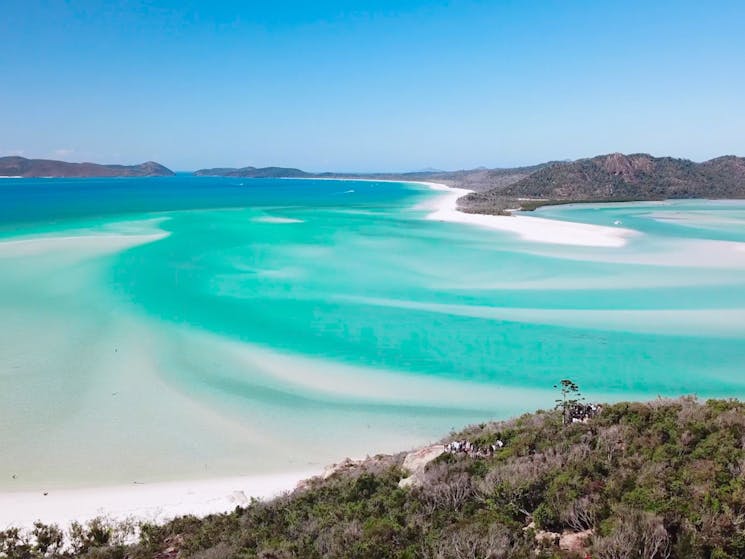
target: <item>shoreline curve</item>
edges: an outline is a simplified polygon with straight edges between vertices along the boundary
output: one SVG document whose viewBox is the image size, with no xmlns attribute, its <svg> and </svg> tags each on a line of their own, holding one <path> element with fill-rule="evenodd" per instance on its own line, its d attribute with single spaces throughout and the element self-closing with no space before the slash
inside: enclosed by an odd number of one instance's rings
<svg viewBox="0 0 745 559">
<path fill-rule="evenodd" d="M 417 182 L 434 190 L 445 192 L 426 219 L 440 221 L 467 224 L 512 233 L 527 241 L 577 246 L 614 248 L 626 246 L 629 238 L 642 234 L 637 231 L 625 228 L 597 225 L 520 215 L 501 216 L 497 215 L 467 213 L 458 209 L 457 200 L 461 197 L 474 191 L 452 187 L 439 183 Z"/>
</svg>

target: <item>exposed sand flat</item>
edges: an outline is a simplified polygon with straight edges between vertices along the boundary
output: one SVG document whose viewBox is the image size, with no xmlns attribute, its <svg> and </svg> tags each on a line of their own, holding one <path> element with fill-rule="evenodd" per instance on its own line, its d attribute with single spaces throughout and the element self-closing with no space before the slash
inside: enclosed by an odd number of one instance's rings
<svg viewBox="0 0 745 559">
<path fill-rule="evenodd" d="M 698 335 L 725 338 L 745 339 L 745 334 L 740 327 L 745 321 L 745 308 L 679 309 L 616 310 L 608 309 L 552 309 L 518 308 L 447 304 L 359 297 L 347 299 L 373 305 L 410 309 L 420 311 L 488 319 L 552 325 L 615 331 L 625 331 L 666 335 L 686 335 L 695 330 Z"/>
<path fill-rule="evenodd" d="M 102 227 L 89 227 L 68 229 L 64 235 L 58 234 L 42 233 L 0 239 L 0 258 L 10 258 L 31 256 L 43 254 L 70 254 L 93 255 L 120 251 L 125 249 L 159 240 L 171 234 L 160 228 L 159 224 L 168 219 L 163 217 L 109 223 Z"/>
<path fill-rule="evenodd" d="M 90 254 L 111 252 L 115 252 L 138 245 L 158 240 L 167 236 L 169 234 L 164 232 L 159 234 L 133 235 L 110 234 L 69 236 L 43 237 L 5 241 L 0 241 L 0 258 L 7 257 L 21 257 L 58 251 L 72 251 L 79 250 Z"/>
<path fill-rule="evenodd" d="M 363 407 L 376 403 L 389 406 L 390 413 L 383 417 L 377 411 L 345 413 L 344 426 L 335 426 L 322 407 L 308 407 L 301 417 L 315 426 L 310 430 L 297 432 L 295 423 L 260 422 L 260 417 L 272 417 L 272 403 L 261 406 L 260 413 L 236 416 L 227 411 L 225 416 L 161 379 L 155 365 L 158 355 L 173 366 L 179 365 L 153 347 L 158 334 L 138 322 L 126 320 L 88 350 L 103 353 L 93 370 L 105 371 L 77 402 L 74 417 L 60 416 L 40 455 L 53 454 L 63 470 L 83 460 L 91 475 L 120 468 L 137 481 L 137 463 L 144 458 L 142 473 L 168 479 L 168 470 L 163 470 L 162 462 L 211 461 L 210 455 L 231 453 L 248 477 L 222 477 L 220 473 L 204 475 L 208 480 L 108 485 L 106 479 L 91 481 L 89 488 L 68 489 L 57 480 L 47 485 L 39 480 L 40 473 L 27 471 L 22 464 L 0 466 L 5 491 L 0 492 L 0 530 L 9 525 L 29 526 L 36 520 L 66 524 L 103 515 L 117 519 L 162 520 L 185 514 L 201 515 L 233 509 L 251 497 L 264 498 L 293 488 L 298 481 L 316 474 L 325 465 L 350 456 L 357 459 L 377 450 L 393 451 L 407 449 L 415 435 L 396 431 L 403 422 L 411 424 L 411 417 L 397 415 L 394 405 L 469 405 L 482 416 L 499 401 L 529 402 L 533 408 L 552 397 L 549 391 L 486 387 L 478 391 L 452 381 L 370 370 L 284 354 L 190 330 L 172 341 L 191 367 L 210 372 L 220 360 L 220 378 L 242 380 L 249 376 L 251 385 L 318 403 L 353 402 Z M 134 440 L 140 441 L 126 458 L 111 456 L 105 451 L 90 456 L 86 440 L 104 441 L 109 448 L 124 448 Z M 164 434 L 154 427 L 174 420 L 182 426 L 183 434 Z M 27 456 L 35 451 L 32 446 L 13 445 L 12 456 Z M 358 443 L 349 444 L 345 429 L 359 432 Z M 147 455 L 156 456 L 159 464 L 148 471 Z M 184 480 L 194 473 L 181 469 L 172 474 Z M 79 455 L 64 459 L 67 449 L 78 449 Z M 203 443 L 208 433 L 212 433 L 216 445 Z M 108 340 L 114 340 L 119 352 L 111 353 Z M 199 452 L 190 457 L 191 445 L 199 443 Z M 128 400 L 143 385 L 150 389 Z M 332 431 L 339 440 L 326 440 Z M 97 418 L 92 429 L 87 418 Z M 289 412 L 282 408 L 281 415 L 287 419 Z M 370 422 L 378 422 L 371 432 Z"/>
<path fill-rule="evenodd" d="M 729 270 L 745 270 L 745 242 L 701 239 L 659 239 L 643 251 L 620 251 L 616 253 L 577 251 L 567 249 L 559 253 L 550 253 L 545 249 L 535 248 L 530 252 L 549 255 L 556 257 L 607 263 L 647 265 L 659 267 L 675 267 L 702 270 L 710 269 Z M 675 278 L 669 285 L 673 285 L 680 278 Z M 682 279 L 688 279 L 687 275 Z M 700 281 L 695 285 L 701 285 Z"/>
<path fill-rule="evenodd" d="M 261 216 L 253 219 L 254 222 L 267 223 L 279 224 L 283 224 L 302 223 L 303 220 L 293 218 L 289 218 L 277 216 Z"/>
<path fill-rule="evenodd" d="M 457 407 L 480 411 L 487 410 L 496 405 L 518 400 L 537 407 L 552 396 L 550 389 L 537 388 L 529 390 L 504 386 L 412 374 L 401 371 L 371 369 L 336 363 L 321 359 L 285 354 L 248 343 L 238 343 L 198 333 L 191 335 L 189 343 L 195 347 L 199 344 L 206 343 L 222 354 L 229 355 L 240 365 L 239 371 L 251 370 L 254 381 L 272 387 L 329 401 L 340 398 L 344 401 L 408 406 Z M 358 298 L 363 302 L 379 303 L 374 299 Z M 394 442 L 395 438 L 391 432 L 389 441 Z M 340 296 L 338 300 L 346 299 Z"/>
<path fill-rule="evenodd" d="M 512 216 L 501 216 L 465 213 L 457 209 L 457 199 L 473 191 L 465 189 L 452 188 L 436 183 L 421 182 L 431 188 L 449 192 L 440 198 L 434 211 L 427 216 L 427 219 L 469 224 L 492 229 L 514 233 L 529 241 L 557 244 L 597 247 L 623 247 L 631 236 L 639 235 L 638 232 L 628 229 L 554 220 L 520 215 Z"/>
<path fill-rule="evenodd" d="M 196 481 L 125 485 L 100 488 L 51 490 L 46 494 L 40 491 L 0 493 L 0 529 L 12 526 L 30 528 L 36 520 L 66 526 L 74 521 L 83 522 L 101 516 L 117 520 L 133 519 L 162 522 L 177 516 L 191 514 L 201 516 L 213 513 L 229 511 L 240 505 L 248 504 L 251 498 L 269 498 L 294 489 L 299 481 L 317 475 L 317 470 L 294 473 L 237 477 Z"/>
</svg>

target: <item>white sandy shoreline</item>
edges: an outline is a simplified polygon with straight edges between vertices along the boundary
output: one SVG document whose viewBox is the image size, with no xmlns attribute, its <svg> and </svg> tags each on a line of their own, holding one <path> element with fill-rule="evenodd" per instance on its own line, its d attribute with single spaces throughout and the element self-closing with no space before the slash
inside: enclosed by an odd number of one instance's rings
<svg viewBox="0 0 745 559">
<path fill-rule="evenodd" d="M 457 204 L 459 198 L 474 191 L 450 187 L 441 183 L 417 182 L 436 190 L 447 191 L 439 201 L 433 212 L 428 215 L 426 219 L 467 224 L 513 233 L 528 241 L 557 244 L 596 247 L 623 247 L 629 238 L 640 233 L 630 229 L 556 220 L 522 215 L 500 216 L 496 215 L 467 213 L 459 210 Z"/>
<path fill-rule="evenodd" d="M 94 488 L 51 490 L 47 492 L 37 491 L 7 492 L 0 493 L 0 530 L 10 527 L 32 528 L 34 521 L 57 524 L 63 528 L 75 521 L 83 523 L 97 517 L 102 517 L 119 521 L 133 519 L 139 521 L 164 522 L 177 516 L 188 515 L 204 516 L 208 514 L 231 511 L 237 506 L 247 505 L 251 498 L 267 499 L 295 489 L 299 482 L 319 474 L 318 470 L 301 472 L 224 478 L 205 480 L 124 485 Z"/>
<path fill-rule="evenodd" d="M 419 184 L 444 193 L 430 208 L 432 212 L 426 218 L 430 220 L 467 224 L 516 234 L 524 240 L 535 242 L 579 246 L 612 248 L 625 246 L 629 238 L 639 235 L 639 232 L 627 228 L 606 226 L 520 215 L 501 216 L 497 215 L 468 213 L 458 210 L 457 199 L 475 191 L 467 189 L 452 187 L 445 184 L 425 181 L 358 178 L 304 177 L 298 180 L 324 180 L 354 182 L 385 182 Z"/>
</svg>

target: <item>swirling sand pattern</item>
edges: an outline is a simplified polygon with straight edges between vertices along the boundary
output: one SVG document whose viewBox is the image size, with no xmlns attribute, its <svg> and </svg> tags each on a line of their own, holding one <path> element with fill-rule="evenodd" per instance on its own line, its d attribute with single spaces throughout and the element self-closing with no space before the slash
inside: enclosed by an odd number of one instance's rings
<svg viewBox="0 0 745 559">
<path fill-rule="evenodd" d="M 536 242 L 510 231 L 430 219 L 438 195 L 421 186 L 390 183 L 258 180 L 243 187 L 224 179 L 178 177 L 108 181 L 3 181 L 0 235 L 0 448 L 0 488 L 13 489 L 212 477 L 314 469 L 345 456 L 408 447 L 440 436 L 453 426 L 552 405 L 551 387 L 559 378 L 573 377 L 592 398 L 614 399 L 689 394 L 744 396 L 745 326 L 745 203 L 694 202 L 546 208 L 537 216 L 603 227 L 603 235 L 621 221 L 624 242 L 597 246 Z"/>
</svg>

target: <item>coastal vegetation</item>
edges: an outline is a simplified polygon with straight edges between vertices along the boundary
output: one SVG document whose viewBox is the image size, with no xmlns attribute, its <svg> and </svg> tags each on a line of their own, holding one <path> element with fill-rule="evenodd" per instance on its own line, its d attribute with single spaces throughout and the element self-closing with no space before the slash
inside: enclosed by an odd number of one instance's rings
<svg viewBox="0 0 745 559">
<path fill-rule="evenodd" d="M 485 454 L 426 450 L 434 458 L 413 466 L 412 454 L 380 455 L 358 462 L 346 461 L 320 477 L 306 481 L 291 494 L 204 518 L 182 517 L 162 525 L 141 525 L 136 543 L 128 542 L 132 527 L 113 525 L 102 520 L 64 532 L 53 526 L 38 525 L 32 534 L 10 529 L 0 534 L 0 556 L 10 558 L 73 557 L 104 558 L 152 558 L 191 557 L 205 559 L 236 557 L 271 559 L 336 557 L 343 558 L 512 558 L 516 557 L 625 559 L 704 558 L 726 559 L 745 556 L 745 403 L 734 400 L 661 399 L 646 403 L 628 402 L 593 407 L 598 412 L 577 417 L 570 410 L 583 405 L 576 386 L 570 380 L 558 386 L 562 389 L 556 409 L 528 414 L 508 421 L 482 423 L 448 435 L 441 443 L 465 440 L 475 448 L 492 446 L 497 450 Z"/>
<path fill-rule="evenodd" d="M 558 162 L 547 165 L 510 184 L 475 192 L 460 199 L 459 204 L 462 210 L 477 213 L 497 213 L 507 208 L 521 207 L 526 210 L 549 204 L 579 202 L 607 202 L 695 198 L 721 199 L 745 197 L 745 158 L 730 156 L 719 157 L 702 163 L 668 157 L 656 157 L 646 154 L 627 155 L 616 153 L 568 162 Z"/>
</svg>

